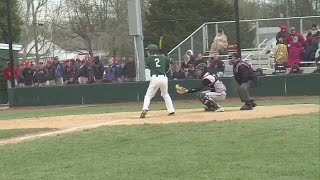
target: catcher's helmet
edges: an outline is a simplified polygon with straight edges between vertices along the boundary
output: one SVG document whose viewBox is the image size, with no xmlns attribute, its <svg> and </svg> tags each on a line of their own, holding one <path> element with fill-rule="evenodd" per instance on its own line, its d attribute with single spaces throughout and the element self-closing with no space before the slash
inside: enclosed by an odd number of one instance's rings
<svg viewBox="0 0 320 180">
<path fill-rule="evenodd" d="M 203 76 L 204 79 L 207 75 L 208 76 L 212 74 L 210 72 L 206 72 Z"/>
</svg>

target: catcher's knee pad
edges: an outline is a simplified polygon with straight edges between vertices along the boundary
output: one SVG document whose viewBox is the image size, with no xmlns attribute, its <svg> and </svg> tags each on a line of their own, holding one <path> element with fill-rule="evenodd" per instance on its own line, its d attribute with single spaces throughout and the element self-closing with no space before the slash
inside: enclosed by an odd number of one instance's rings
<svg viewBox="0 0 320 180">
<path fill-rule="evenodd" d="M 209 97 L 204 93 L 198 93 L 198 97 L 201 102 L 205 105 L 210 108 L 218 109 L 219 107 L 219 106 L 213 99 Z"/>
</svg>

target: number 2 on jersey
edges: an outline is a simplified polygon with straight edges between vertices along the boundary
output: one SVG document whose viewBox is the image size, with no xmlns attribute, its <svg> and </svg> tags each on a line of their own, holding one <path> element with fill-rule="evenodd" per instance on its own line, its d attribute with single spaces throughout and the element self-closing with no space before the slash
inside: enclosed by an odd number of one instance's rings
<svg viewBox="0 0 320 180">
<path fill-rule="evenodd" d="M 155 58 L 156 66 L 156 67 L 160 67 L 162 66 L 158 63 L 160 62 L 159 58 Z"/>
</svg>

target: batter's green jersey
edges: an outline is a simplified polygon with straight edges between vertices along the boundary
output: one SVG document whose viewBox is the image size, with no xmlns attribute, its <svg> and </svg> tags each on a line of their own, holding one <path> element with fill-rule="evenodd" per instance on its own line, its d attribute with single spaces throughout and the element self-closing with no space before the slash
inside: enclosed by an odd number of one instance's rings
<svg viewBox="0 0 320 180">
<path fill-rule="evenodd" d="M 150 71 L 150 75 L 165 75 L 166 73 L 166 69 L 171 62 L 171 59 L 169 57 L 162 55 L 152 55 L 145 59 L 145 63 L 148 69 L 149 67 Z"/>
</svg>

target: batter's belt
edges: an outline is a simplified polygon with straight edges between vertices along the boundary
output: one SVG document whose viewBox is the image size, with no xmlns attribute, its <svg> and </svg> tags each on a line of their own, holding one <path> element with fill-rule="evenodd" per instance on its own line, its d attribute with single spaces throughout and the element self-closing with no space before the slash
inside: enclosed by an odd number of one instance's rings
<svg viewBox="0 0 320 180">
<path fill-rule="evenodd" d="M 150 76 L 156 77 L 161 76 L 167 76 L 164 74 L 154 74 Z"/>
</svg>

